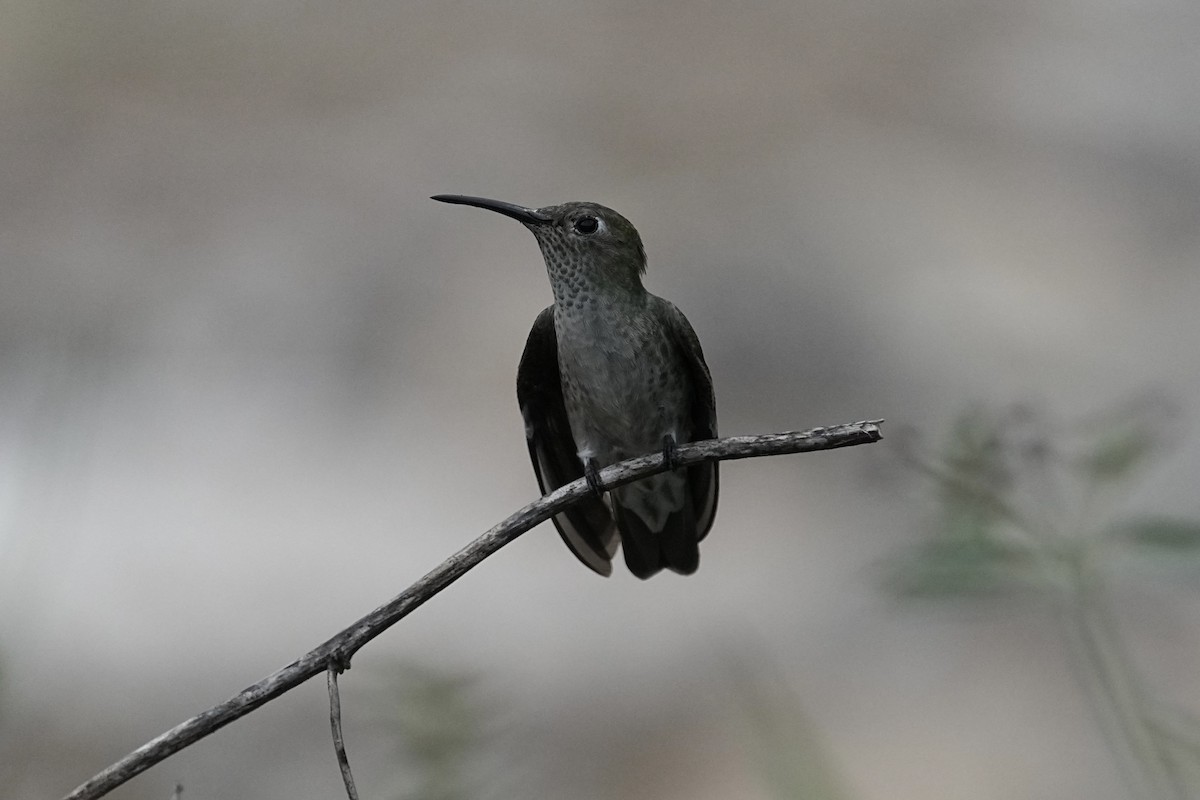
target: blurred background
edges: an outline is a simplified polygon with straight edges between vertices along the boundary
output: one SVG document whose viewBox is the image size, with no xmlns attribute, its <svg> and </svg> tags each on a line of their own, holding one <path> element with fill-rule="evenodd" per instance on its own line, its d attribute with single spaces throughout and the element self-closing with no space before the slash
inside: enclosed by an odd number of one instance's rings
<svg viewBox="0 0 1200 800">
<path fill-rule="evenodd" d="M 520 538 L 361 652 L 342 681 L 347 743 L 363 797 L 784 798 L 1197 797 L 1183 763 L 1200 751 L 1191 714 L 1200 709 L 1200 566 L 1191 519 L 1200 518 L 1200 12 L 1192 3 L 938 0 L 743 3 L 409 2 L 287 3 L 270 0 L 9 0 L 0 11 L 0 788 L 4 798 L 58 797 L 139 744 L 287 663 L 398 591 L 537 494 L 514 396 L 515 369 L 531 320 L 552 298 L 534 239 L 510 219 L 428 201 L 431 193 L 471 193 L 536 206 L 587 198 L 614 207 L 638 225 L 649 255 L 648 287 L 685 310 L 706 347 L 725 436 L 886 417 L 883 443 L 826 453 L 732 462 L 723 467 L 721 509 L 696 575 L 601 579 L 576 562 L 547 524 Z M 315 680 L 137 778 L 113 796 L 164 799 L 180 781 L 187 797 L 338 797 L 323 683 Z M 1119 528 L 1128 546 L 1078 547 Z"/>
</svg>

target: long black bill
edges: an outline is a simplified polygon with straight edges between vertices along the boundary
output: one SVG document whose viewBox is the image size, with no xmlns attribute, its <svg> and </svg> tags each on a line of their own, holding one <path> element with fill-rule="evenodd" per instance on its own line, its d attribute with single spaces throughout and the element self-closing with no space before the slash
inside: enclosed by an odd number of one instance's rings
<svg viewBox="0 0 1200 800">
<path fill-rule="evenodd" d="M 552 221 L 551 217 L 536 210 L 501 201 L 471 196 L 441 194 L 430 197 L 437 201 L 478 207 L 500 213 L 526 224 L 544 224 Z"/>
</svg>

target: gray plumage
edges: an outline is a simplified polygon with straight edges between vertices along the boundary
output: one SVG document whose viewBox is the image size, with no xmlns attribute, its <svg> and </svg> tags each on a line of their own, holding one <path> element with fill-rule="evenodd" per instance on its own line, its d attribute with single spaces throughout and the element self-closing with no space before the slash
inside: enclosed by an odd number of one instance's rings
<svg viewBox="0 0 1200 800">
<path fill-rule="evenodd" d="M 520 220 L 538 239 L 556 301 L 534 320 L 518 370 L 517 391 L 533 465 L 543 494 L 620 460 L 654 451 L 670 452 L 674 444 L 712 438 L 717 434 L 714 392 L 698 339 L 684 315 L 672 304 L 644 290 L 645 256 L 640 237 L 631 224 L 613 210 L 590 202 L 531 209 L 481 198 L 440 195 L 433 199 L 487 208 Z M 699 558 L 698 545 L 713 525 L 719 488 L 717 464 L 709 463 L 656 475 L 584 500 L 553 519 L 563 539 L 582 562 L 602 575 L 609 575 L 619 540 L 630 572 L 644 579 L 665 568 L 687 575 L 697 570 Z"/>
</svg>

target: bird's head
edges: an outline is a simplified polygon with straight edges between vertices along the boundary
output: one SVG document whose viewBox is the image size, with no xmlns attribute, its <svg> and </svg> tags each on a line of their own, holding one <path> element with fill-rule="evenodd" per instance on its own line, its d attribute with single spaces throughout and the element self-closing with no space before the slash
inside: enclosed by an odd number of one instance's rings
<svg viewBox="0 0 1200 800">
<path fill-rule="evenodd" d="M 645 273 L 646 259 L 640 236 L 631 223 L 612 209 L 592 202 L 573 202 L 539 208 L 529 208 L 491 199 L 457 195 L 436 195 L 432 199 L 444 202 L 474 206 L 498 212 L 521 222 L 536 236 L 557 294 L 558 287 L 581 289 L 585 287 L 623 288 L 641 292 L 641 275 Z"/>
</svg>

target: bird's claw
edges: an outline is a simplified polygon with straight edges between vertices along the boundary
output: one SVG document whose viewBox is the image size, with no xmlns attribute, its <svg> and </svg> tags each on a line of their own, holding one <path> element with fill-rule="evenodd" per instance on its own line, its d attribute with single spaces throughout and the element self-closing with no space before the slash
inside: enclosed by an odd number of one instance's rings
<svg viewBox="0 0 1200 800">
<path fill-rule="evenodd" d="M 588 459 L 585 464 L 584 477 L 589 487 L 597 497 L 602 497 L 605 491 L 601 481 L 599 468 L 594 460 Z"/>
<path fill-rule="evenodd" d="M 675 437 L 670 434 L 666 434 L 663 438 L 662 454 L 664 463 L 668 469 L 673 471 L 679 467 L 679 461 Z"/>
</svg>

